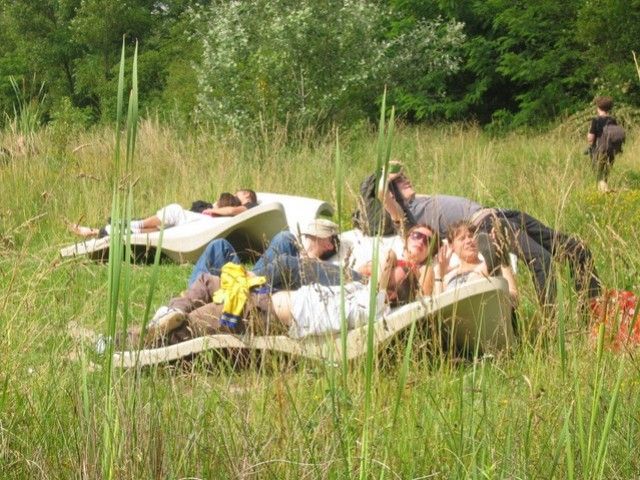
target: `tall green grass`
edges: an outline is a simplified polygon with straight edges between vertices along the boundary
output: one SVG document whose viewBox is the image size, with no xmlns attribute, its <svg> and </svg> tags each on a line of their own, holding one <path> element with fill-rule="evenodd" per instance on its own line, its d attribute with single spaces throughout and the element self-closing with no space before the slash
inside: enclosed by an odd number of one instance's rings
<svg viewBox="0 0 640 480">
<path fill-rule="evenodd" d="M 36 151 L 0 166 L 0 363 L 0 470 L 3 478 L 473 478 L 633 478 L 640 466 L 634 451 L 640 431 L 637 419 L 640 401 L 636 354 L 618 355 L 588 341 L 583 317 L 575 310 L 571 283 L 561 274 L 560 315 L 557 322 L 539 309 L 527 269 L 522 265 L 519 274 L 523 297 L 519 311 L 526 332 L 513 352 L 473 361 L 458 360 L 434 349 L 422 328 L 411 330 L 388 350 L 351 364 L 324 365 L 274 356 L 253 359 L 254 368 L 233 368 L 232 362 L 210 353 L 186 365 L 122 372 L 92 352 L 92 345 L 69 338 L 66 324 L 72 320 L 101 332 L 119 332 L 125 324 L 143 323 L 148 313 L 185 288 L 189 268 L 166 264 L 156 268 L 122 263 L 116 255 L 113 266 L 58 259 L 57 249 L 73 240 L 64 229 L 64 219 L 80 219 L 100 225 L 111 213 L 113 188 L 122 199 L 112 215 L 143 216 L 174 200 L 185 204 L 242 186 L 338 200 L 341 225 L 347 230 L 359 181 L 375 169 L 388 138 L 367 130 L 341 132 L 339 139 L 307 140 L 286 147 L 280 138 L 265 136 L 260 142 L 202 131 L 177 131 L 148 119 L 141 121 L 128 173 L 114 174 L 114 154 L 132 144 L 127 140 L 117 149 L 114 129 L 85 132 L 60 156 L 46 127 L 35 132 Z M 557 132 L 536 136 L 487 137 L 474 126 L 412 127 L 394 124 L 392 155 L 404 161 L 419 191 L 464 194 L 486 204 L 520 208 L 561 229 L 579 233 L 592 248 L 606 285 L 637 289 L 639 281 L 629 274 L 640 265 L 638 226 L 632 212 L 617 214 L 616 205 L 632 205 L 638 188 L 629 173 L 640 169 L 636 132 L 630 131 L 624 155 L 616 163 L 610 181 L 619 191 L 606 198 L 596 192 L 582 154 L 581 135 L 570 139 Z M 108 319 L 106 313 L 110 290 L 120 296 Z M 118 266 L 123 281 L 116 290 L 110 268 Z M 121 173 L 128 163 L 124 152 Z M 76 352 L 79 361 L 67 357 Z"/>
</svg>

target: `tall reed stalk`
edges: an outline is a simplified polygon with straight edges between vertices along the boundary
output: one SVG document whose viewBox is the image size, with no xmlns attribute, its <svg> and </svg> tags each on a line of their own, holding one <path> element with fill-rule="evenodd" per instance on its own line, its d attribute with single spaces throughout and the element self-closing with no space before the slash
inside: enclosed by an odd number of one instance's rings
<svg viewBox="0 0 640 480">
<path fill-rule="evenodd" d="M 116 335 L 121 292 L 124 292 L 123 313 L 124 317 L 123 330 L 125 338 L 129 315 L 130 269 L 129 260 L 131 256 L 130 231 L 127 227 L 131 219 L 133 188 L 132 170 L 137 133 L 138 111 L 137 67 L 137 44 L 134 53 L 132 71 L 132 87 L 130 91 L 126 121 L 126 145 L 124 165 L 121 156 L 121 129 L 124 100 L 125 40 L 123 40 L 118 81 L 115 148 L 112 181 L 112 205 L 111 210 L 112 228 L 110 239 L 108 274 L 107 338 L 114 339 Z M 119 417 L 116 406 L 113 377 L 113 365 L 114 341 L 108 341 L 104 365 L 105 405 L 102 435 L 103 439 L 101 459 L 102 477 L 109 480 L 116 476 L 115 469 L 121 449 L 121 431 L 119 425 Z M 124 246 L 122 240 L 126 234 L 128 240 Z"/>
<path fill-rule="evenodd" d="M 365 479 L 370 477 L 369 469 L 370 463 L 369 455 L 370 443 L 370 432 L 373 427 L 371 415 L 372 411 L 372 391 L 375 353 L 374 344 L 374 338 L 376 317 L 376 288 L 372 287 L 369 303 L 369 314 L 367 327 L 366 354 L 364 361 L 364 419 L 361 437 L 360 479 Z M 394 127 L 394 108 L 391 109 L 388 125 L 386 121 L 386 89 L 382 99 L 380 114 L 378 136 L 376 151 L 376 179 L 380 179 L 383 184 L 383 197 L 386 193 L 386 180 L 391 151 Z M 372 274 L 369 283 L 373 286 L 378 284 L 380 257 L 380 238 L 383 230 L 383 222 L 380 222 L 379 230 L 374 237 L 372 263 Z"/>
</svg>

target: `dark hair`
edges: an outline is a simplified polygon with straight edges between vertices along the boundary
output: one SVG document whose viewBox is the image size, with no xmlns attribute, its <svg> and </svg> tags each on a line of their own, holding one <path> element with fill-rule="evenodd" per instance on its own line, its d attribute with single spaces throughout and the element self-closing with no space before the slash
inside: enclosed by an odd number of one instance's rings
<svg viewBox="0 0 640 480">
<path fill-rule="evenodd" d="M 432 232 L 431 240 L 428 246 L 428 254 L 425 262 L 436 255 L 440 247 L 440 237 L 438 232 L 433 228 L 429 225 L 423 223 L 419 223 L 411 227 L 406 233 L 404 240 L 405 247 L 411 233 L 419 228 L 426 228 Z"/>
<path fill-rule="evenodd" d="M 451 244 L 460 231 L 464 229 L 469 231 L 472 235 L 476 233 L 477 228 L 474 224 L 467 220 L 462 220 L 455 222 L 449 226 L 447 233 L 447 239 Z"/>
<path fill-rule="evenodd" d="M 611 97 L 607 96 L 600 96 L 595 99 L 594 102 L 597 107 L 598 108 L 603 111 L 608 113 L 613 107 L 613 101 Z"/>
<path fill-rule="evenodd" d="M 240 200 L 234 195 L 228 192 L 221 193 L 217 202 L 217 207 L 236 207 L 241 205 Z"/>
<path fill-rule="evenodd" d="M 213 206 L 210 202 L 209 202 L 201 200 L 197 200 L 193 202 L 191 206 L 190 211 L 198 213 L 202 213 L 203 210 L 214 207 Z"/>
<path fill-rule="evenodd" d="M 333 248 L 330 250 L 328 250 L 321 255 L 319 259 L 322 260 L 326 260 L 330 258 L 338 252 L 340 245 L 340 240 L 338 235 L 332 235 L 330 238 L 331 243 Z"/>
<path fill-rule="evenodd" d="M 255 191 L 251 189 L 240 189 L 237 191 L 247 193 L 250 197 L 251 203 L 256 204 L 257 204 L 257 196 Z"/>
</svg>

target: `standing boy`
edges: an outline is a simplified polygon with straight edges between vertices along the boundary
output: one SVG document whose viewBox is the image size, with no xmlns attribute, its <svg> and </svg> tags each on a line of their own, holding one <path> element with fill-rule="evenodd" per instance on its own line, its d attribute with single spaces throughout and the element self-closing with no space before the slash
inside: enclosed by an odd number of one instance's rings
<svg viewBox="0 0 640 480">
<path fill-rule="evenodd" d="M 597 97 L 594 102 L 596 106 L 597 116 L 592 119 L 591 125 L 587 136 L 587 140 L 589 145 L 588 152 L 590 154 L 592 165 L 597 176 L 598 184 L 598 189 L 602 192 L 609 192 L 607 180 L 616 154 L 622 152 L 622 144 L 624 141 L 624 131 L 610 114 L 613 107 L 612 97 L 604 96 L 602 97 Z"/>
</svg>

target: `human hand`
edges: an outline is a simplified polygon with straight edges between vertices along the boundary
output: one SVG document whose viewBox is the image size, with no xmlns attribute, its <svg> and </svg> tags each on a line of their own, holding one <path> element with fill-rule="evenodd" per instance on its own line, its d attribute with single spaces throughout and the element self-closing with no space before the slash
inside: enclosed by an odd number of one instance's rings
<svg viewBox="0 0 640 480">
<path fill-rule="evenodd" d="M 358 268 L 358 272 L 362 275 L 366 277 L 370 277 L 372 273 L 372 264 L 371 262 L 367 262 L 367 263 L 363 265 Z"/>
<path fill-rule="evenodd" d="M 214 208 L 210 208 L 203 210 L 201 213 L 212 217 L 217 216 L 216 209 Z"/>
<path fill-rule="evenodd" d="M 440 276 L 445 274 L 449 270 L 449 266 L 453 253 L 452 248 L 447 244 L 443 244 L 439 249 L 436 258 L 436 276 Z"/>
</svg>

